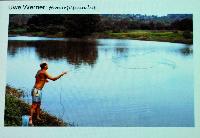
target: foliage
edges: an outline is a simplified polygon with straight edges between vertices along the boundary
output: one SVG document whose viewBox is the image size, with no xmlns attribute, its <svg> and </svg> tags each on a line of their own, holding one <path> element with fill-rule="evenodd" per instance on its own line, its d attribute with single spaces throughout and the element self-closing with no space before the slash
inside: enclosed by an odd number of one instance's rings
<svg viewBox="0 0 200 138">
<path fill-rule="evenodd" d="M 161 31 L 143 30 L 135 30 L 133 31 L 124 32 L 116 33 L 110 32 L 106 32 L 104 37 L 122 38 L 129 39 L 147 40 L 160 41 L 178 42 L 179 42 L 191 44 L 192 42 L 192 38 L 190 38 L 186 39 L 183 34 L 185 33 L 182 31 L 166 31 L 159 30 Z M 188 33 L 190 33 L 189 31 Z"/>
<path fill-rule="evenodd" d="M 4 119 L 5 126 L 19 126 L 21 125 L 21 121 L 20 117 L 22 116 L 20 108 L 22 106 L 18 106 L 21 104 L 19 100 L 16 97 L 6 94 L 5 99 L 5 115 L 4 117 L 5 121 Z"/>
<path fill-rule="evenodd" d="M 136 15 L 132 14 L 128 15 L 121 14 L 123 15 L 115 15 L 112 14 L 108 15 L 101 15 L 101 29 L 99 30 L 104 31 L 111 30 L 114 32 L 126 32 L 126 31 L 135 29 L 138 30 L 174 30 L 188 30 L 192 31 L 192 15 L 186 14 L 170 14 L 166 16 L 159 17 L 155 16 L 149 16 L 137 14 Z"/>
<path fill-rule="evenodd" d="M 21 93 L 21 91 L 17 90 L 8 86 L 6 87 L 5 104 L 5 108 L 4 121 L 4 125 L 7 126 L 21 126 L 22 122 L 22 115 L 29 115 L 29 113 L 30 105 L 24 102 L 20 99 Z M 34 117 L 33 115 L 33 124 L 36 126 L 67 126 L 72 125 L 72 124 L 64 122 L 56 117 L 51 115 L 46 112 L 42 111 L 40 116 L 42 120 L 40 121 L 37 120 L 35 115 Z"/>
<path fill-rule="evenodd" d="M 64 23 L 64 19 L 66 19 L 62 16 L 64 15 L 56 15 L 52 14 L 54 15 L 46 14 L 40 14 L 42 15 L 37 15 L 33 16 L 28 20 L 27 25 L 27 31 L 30 32 L 39 32 L 41 31 L 46 32 L 51 34 L 55 34 L 56 32 L 63 31 L 63 29 L 62 24 Z"/>
<path fill-rule="evenodd" d="M 42 14 L 40 15 L 10 15 L 10 22 L 9 26 L 10 34 L 23 34 L 25 30 L 30 34 L 37 34 L 39 32 L 44 35 L 52 35 L 63 34 L 67 37 L 74 37 L 79 38 L 83 37 L 88 36 L 94 33 L 110 32 L 115 33 L 125 33 L 131 30 L 166 30 L 183 31 L 188 31 L 193 32 L 193 23 L 192 14 L 171 14 L 164 16 L 159 17 L 154 15 L 148 15 L 150 16 L 145 15 L 135 14 L 102 14 L 98 15 L 94 14 L 65 14 L 61 15 L 53 14 L 54 15 L 46 14 Z M 187 32 L 184 33 L 184 38 L 189 39 L 193 37 Z M 22 18 L 26 18 L 24 19 L 28 22 L 23 21 L 22 23 Z M 24 28 L 21 31 L 20 28 Z"/>
<path fill-rule="evenodd" d="M 189 31 L 184 31 L 183 33 L 183 37 L 187 39 L 191 39 L 193 36 L 191 32 Z"/>
<path fill-rule="evenodd" d="M 68 37 L 75 37 L 79 38 L 81 37 L 90 35 L 97 30 L 97 27 L 100 20 L 100 16 L 98 15 L 90 14 L 92 15 L 85 14 L 87 15 L 82 14 L 84 15 L 79 14 L 81 15 L 70 15 L 66 16 L 65 23 L 64 22 L 65 30 L 65 36 Z"/>
<path fill-rule="evenodd" d="M 192 19 L 185 19 L 181 20 L 177 20 L 171 23 L 171 29 L 178 30 L 187 30 L 192 31 L 193 29 L 193 23 Z"/>
</svg>

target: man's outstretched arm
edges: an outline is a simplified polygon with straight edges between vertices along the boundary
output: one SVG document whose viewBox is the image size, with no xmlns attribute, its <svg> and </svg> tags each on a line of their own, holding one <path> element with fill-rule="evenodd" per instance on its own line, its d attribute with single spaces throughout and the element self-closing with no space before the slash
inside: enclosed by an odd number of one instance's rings
<svg viewBox="0 0 200 138">
<path fill-rule="evenodd" d="M 53 77 L 46 72 L 45 73 L 45 74 L 48 80 L 49 79 L 53 81 L 55 81 L 64 75 L 68 73 L 67 72 L 63 72 L 59 75 L 55 77 Z"/>
</svg>

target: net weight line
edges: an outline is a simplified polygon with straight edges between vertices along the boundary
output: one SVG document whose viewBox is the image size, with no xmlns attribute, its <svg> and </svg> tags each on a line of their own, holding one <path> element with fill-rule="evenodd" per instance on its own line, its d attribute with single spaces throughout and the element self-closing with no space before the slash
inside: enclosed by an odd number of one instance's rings
<svg viewBox="0 0 200 138">
<path fill-rule="evenodd" d="M 134 53 L 130 55 L 126 55 L 122 56 L 112 57 L 111 60 L 116 65 L 121 68 L 126 69 L 134 69 L 132 70 L 137 69 L 150 69 L 154 67 L 155 66 L 154 63 L 153 63 L 149 65 L 145 65 L 147 66 L 141 65 L 143 66 L 139 65 L 138 66 L 136 65 L 124 65 L 124 66 L 119 63 L 120 61 L 118 60 L 125 58 L 136 58 L 144 56 L 151 54 L 155 52 L 155 50 L 150 50 L 148 51 L 140 53 L 142 52 L 138 53 L 137 51 L 134 55 Z M 143 63 L 141 62 L 136 62 L 139 63 Z"/>
<path fill-rule="evenodd" d="M 136 59 L 133 59 L 136 61 L 132 64 L 134 65 L 122 65 L 122 63 L 119 63 L 122 61 L 118 61 L 122 58 L 124 57 L 119 57 L 111 58 L 111 61 L 117 66 L 124 69 L 134 69 L 132 70 L 137 69 L 151 69 L 157 66 L 164 65 L 173 69 L 177 68 L 176 67 L 176 63 L 173 60 L 164 58 L 160 59 L 156 59 L 157 61 L 146 58 L 143 59 L 146 59 L 148 60 L 146 62 L 145 60 L 143 61 L 142 62 L 143 58 L 142 60 L 141 59 L 137 59 L 136 55 L 132 55 L 128 56 L 125 56 L 125 58 L 133 58 L 133 57 L 136 58 Z M 141 60 L 140 62 L 139 60 L 140 60 Z"/>
<path fill-rule="evenodd" d="M 59 101 L 61 108 L 61 113 L 59 113 L 59 119 L 60 117 L 63 121 L 63 117 L 65 113 L 65 107 L 63 103 L 62 102 L 62 95 L 63 89 L 62 82 L 62 78 L 60 78 L 60 83 L 61 87 L 60 85 L 59 97 Z"/>
</svg>

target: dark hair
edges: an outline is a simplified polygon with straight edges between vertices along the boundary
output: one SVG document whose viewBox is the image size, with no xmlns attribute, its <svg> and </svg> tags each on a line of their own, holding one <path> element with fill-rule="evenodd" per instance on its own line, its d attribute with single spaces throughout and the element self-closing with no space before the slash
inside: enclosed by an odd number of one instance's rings
<svg viewBox="0 0 200 138">
<path fill-rule="evenodd" d="M 47 64 L 48 63 L 41 63 L 40 66 L 42 70 Z"/>
</svg>

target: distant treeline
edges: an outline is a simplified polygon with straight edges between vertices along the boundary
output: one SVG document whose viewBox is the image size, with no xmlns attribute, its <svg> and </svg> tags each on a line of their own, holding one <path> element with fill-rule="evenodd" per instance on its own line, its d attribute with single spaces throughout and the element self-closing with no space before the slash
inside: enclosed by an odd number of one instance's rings
<svg viewBox="0 0 200 138">
<path fill-rule="evenodd" d="M 101 15 L 91 14 L 75 14 L 77 15 L 69 14 L 61 15 L 53 14 L 55 15 L 45 14 L 39 15 L 10 15 L 10 22 L 9 29 L 11 30 L 17 28 L 24 28 L 28 32 L 44 32 L 48 34 L 55 34 L 59 32 L 64 33 L 66 37 L 80 37 L 89 35 L 95 32 L 104 32 L 108 31 L 115 32 L 125 32 L 131 30 L 175 30 L 188 31 L 193 32 L 193 20 L 191 14 L 171 14 L 164 16 L 159 17 L 154 15 L 150 16 L 137 14 L 105 14 Z"/>
<path fill-rule="evenodd" d="M 118 15 L 110 16 L 109 15 L 105 17 L 102 17 L 101 24 L 101 31 L 112 30 L 115 32 L 131 30 L 137 29 L 140 30 L 186 30 L 191 31 L 193 30 L 193 26 L 192 15 L 190 16 L 185 16 L 181 18 L 170 18 L 167 16 L 163 17 L 151 16 L 131 16 L 126 18 L 116 19 L 118 18 L 114 17 Z M 179 16 L 178 14 L 177 16 Z"/>
</svg>

